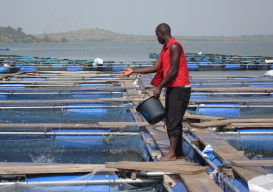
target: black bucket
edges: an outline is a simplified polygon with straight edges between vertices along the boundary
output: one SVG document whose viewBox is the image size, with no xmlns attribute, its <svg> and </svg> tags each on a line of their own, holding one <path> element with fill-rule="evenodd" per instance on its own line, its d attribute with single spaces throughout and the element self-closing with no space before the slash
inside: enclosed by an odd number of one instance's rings
<svg viewBox="0 0 273 192">
<path fill-rule="evenodd" d="M 159 99 L 156 99 L 152 96 L 145 100 L 140 103 L 139 104 L 136 109 L 137 111 L 141 113 L 144 118 L 146 119 L 149 124 L 155 124 L 162 120 L 166 115 L 166 113 L 164 107 L 163 108 L 162 104 Z"/>
</svg>

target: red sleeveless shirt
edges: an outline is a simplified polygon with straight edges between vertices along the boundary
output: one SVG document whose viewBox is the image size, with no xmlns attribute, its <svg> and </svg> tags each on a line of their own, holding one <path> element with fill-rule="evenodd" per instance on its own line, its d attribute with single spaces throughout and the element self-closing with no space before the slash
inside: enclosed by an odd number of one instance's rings
<svg viewBox="0 0 273 192">
<path fill-rule="evenodd" d="M 183 52 L 181 56 L 180 57 L 178 71 L 177 75 L 174 78 L 166 87 L 173 87 L 185 85 L 189 85 L 190 84 L 187 63 L 184 51 L 181 44 L 173 38 L 168 42 L 167 46 L 165 43 L 162 50 L 160 54 L 160 63 L 156 74 L 151 83 L 153 86 L 157 87 L 162 81 L 166 76 L 168 72 L 170 69 L 170 46 L 174 43 L 176 43 L 181 46 L 181 48 Z"/>
</svg>

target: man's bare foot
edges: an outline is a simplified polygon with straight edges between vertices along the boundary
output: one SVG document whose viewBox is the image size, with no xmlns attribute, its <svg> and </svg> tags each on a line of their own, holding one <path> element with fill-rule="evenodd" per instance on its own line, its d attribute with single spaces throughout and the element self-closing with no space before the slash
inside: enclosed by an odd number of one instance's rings
<svg viewBox="0 0 273 192">
<path fill-rule="evenodd" d="M 165 156 L 160 158 L 159 157 L 158 161 L 175 161 L 176 160 L 176 156 L 168 155 Z"/>
</svg>

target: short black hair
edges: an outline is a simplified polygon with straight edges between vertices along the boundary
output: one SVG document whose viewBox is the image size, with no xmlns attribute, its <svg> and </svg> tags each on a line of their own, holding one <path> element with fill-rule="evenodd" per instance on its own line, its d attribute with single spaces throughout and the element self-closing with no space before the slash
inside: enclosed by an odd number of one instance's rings
<svg viewBox="0 0 273 192">
<path fill-rule="evenodd" d="M 157 30 L 164 33 L 165 34 L 171 34 L 171 29 L 169 25 L 165 23 L 163 23 L 159 24 L 156 28 L 156 30 Z"/>
</svg>

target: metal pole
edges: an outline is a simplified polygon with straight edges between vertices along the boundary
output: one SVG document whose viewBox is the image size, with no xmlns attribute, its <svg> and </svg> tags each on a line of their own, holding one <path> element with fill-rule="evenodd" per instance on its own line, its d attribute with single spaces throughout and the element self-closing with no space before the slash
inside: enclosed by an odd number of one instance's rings
<svg viewBox="0 0 273 192">
<path fill-rule="evenodd" d="M 126 183 L 131 184 L 150 183 L 156 183 L 159 181 L 155 179 L 138 179 L 134 180 L 130 179 L 112 179 L 110 180 L 89 180 L 75 181 L 71 180 L 65 181 L 51 181 L 33 182 L 12 182 L 0 183 L 0 186 L 15 185 L 13 184 L 24 185 L 48 185 L 61 186 L 82 185 L 92 185 L 97 184 L 95 185 L 112 184 L 121 184 Z"/>
<path fill-rule="evenodd" d="M 82 135 L 107 135 L 137 135 L 140 133 L 126 132 L 121 133 L 119 132 L 86 132 L 45 132 L 47 133 L 41 132 L 0 132 L 0 135 L 45 135 L 58 136 L 73 135 L 71 136 Z"/>
<path fill-rule="evenodd" d="M 157 161 L 156 157 L 152 156 L 152 150 L 150 146 L 148 146 L 150 145 L 145 142 L 145 136 L 144 132 L 141 132 L 141 134 L 142 138 L 145 143 L 150 154 L 153 160 L 153 161 L 157 162 Z"/>
<path fill-rule="evenodd" d="M 238 136 L 245 135 L 272 135 L 273 133 L 273 131 L 269 132 L 241 132 L 243 133 L 239 132 L 220 132 L 216 134 L 225 135 L 230 135 L 230 136 L 234 135 Z M 273 128 L 273 124 L 272 122 L 272 126 Z"/>
<path fill-rule="evenodd" d="M 28 93 L 19 93 L 21 92 L 16 93 L 12 92 L 13 93 L 0 93 L 0 95 L 44 95 L 42 94 L 49 95 L 54 95 L 52 94 L 57 95 L 101 95 L 116 94 L 120 94 L 124 92 L 98 92 L 96 93 L 95 91 L 90 93 L 76 93 L 72 91 L 73 93 L 69 92 L 71 93 L 67 93 L 51 92 L 53 93 L 48 92 L 42 93 L 43 92 L 31 93 L 32 92 Z M 79 91 L 85 91 L 83 90 L 76 90 Z M 67 90 L 62 90 L 65 91 Z"/>
<path fill-rule="evenodd" d="M 129 105 L 120 105 L 118 106 L 53 106 L 55 107 L 51 106 L 43 106 L 27 107 L 0 107 L 0 109 L 42 109 L 40 108 L 45 109 L 81 109 L 98 108 L 107 108 L 105 109 L 112 108 L 124 108 L 128 106 Z"/>
</svg>

